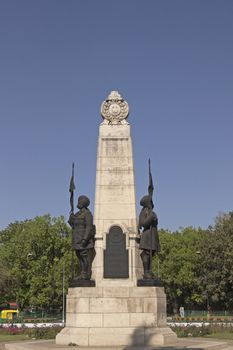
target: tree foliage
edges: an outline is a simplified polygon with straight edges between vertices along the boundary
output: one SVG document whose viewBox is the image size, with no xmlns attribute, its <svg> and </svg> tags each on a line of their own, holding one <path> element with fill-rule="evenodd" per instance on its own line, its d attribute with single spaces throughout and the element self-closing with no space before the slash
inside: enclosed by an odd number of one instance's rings
<svg viewBox="0 0 233 350">
<path fill-rule="evenodd" d="M 183 228 L 175 232 L 160 230 L 161 253 L 153 258 L 153 270 L 155 274 L 159 273 L 167 295 L 168 307 L 169 312 L 177 312 L 179 306 L 183 306 L 187 309 L 206 309 L 218 310 L 222 309 L 233 310 L 233 212 L 216 217 L 215 223 L 206 230 L 191 227 Z M 11 301 L 16 300 L 21 308 L 32 306 L 39 308 L 50 309 L 61 307 L 62 303 L 62 290 L 63 268 L 65 272 L 65 285 L 67 289 L 68 281 L 71 276 L 71 239 L 70 230 L 63 217 L 56 218 L 47 215 L 11 224 L 4 230 L 0 232 L 0 304 Z"/>
<path fill-rule="evenodd" d="M 215 225 L 209 227 L 205 234 L 205 239 L 202 241 L 199 271 L 199 276 L 200 290 L 205 297 L 207 306 L 213 309 L 220 308 L 224 308 L 229 310 L 233 310 L 233 266 L 232 268 L 233 260 L 233 212 L 221 215 L 216 218 Z"/>
<path fill-rule="evenodd" d="M 233 310 L 233 270 L 232 266 L 233 260 L 233 212 L 217 217 L 214 225 L 205 230 L 188 227 L 175 232 L 171 232 L 163 230 L 160 231 L 161 252 L 158 257 L 154 257 L 153 266 L 154 272 L 157 273 L 159 260 L 160 277 L 165 287 L 170 312 L 177 312 L 179 306 L 183 306 L 187 309 L 196 309 L 201 308 L 207 310 Z"/>
<path fill-rule="evenodd" d="M 190 227 L 179 230 L 173 233 L 168 231 L 162 230 L 160 232 L 161 251 L 158 257 L 155 258 L 153 266 L 155 274 L 159 264 L 160 276 L 166 291 L 170 312 L 177 312 L 178 306 L 184 305 L 189 308 L 191 307 L 193 303 L 197 303 L 202 301 L 202 296 L 200 295 L 198 286 L 197 269 L 199 258 L 198 254 L 200 247 L 200 243 L 202 239 L 203 230 Z"/>
<path fill-rule="evenodd" d="M 1 277 L 0 288 L 1 302 L 16 300 L 21 308 L 28 306 L 40 307 L 49 309 L 55 308 L 61 305 L 62 297 L 62 283 L 63 265 L 65 268 L 65 281 L 67 286 L 68 279 L 70 275 L 71 255 L 71 244 L 69 234 L 69 229 L 65 222 L 63 217 L 51 218 L 49 214 L 32 220 L 28 220 L 11 224 L 4 230 L 0 232 L 0 238 L 1 242 L 0 251 L 0 267 Z"/>
</svg>

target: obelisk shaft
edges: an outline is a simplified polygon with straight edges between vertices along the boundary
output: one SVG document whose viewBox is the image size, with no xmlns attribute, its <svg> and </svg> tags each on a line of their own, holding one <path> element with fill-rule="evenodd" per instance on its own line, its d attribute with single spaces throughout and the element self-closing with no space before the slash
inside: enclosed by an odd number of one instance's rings
<svg viewBox="0 0 233 350">
<path fill-rule="evenodd" d="M 126 123 L 111 124 L 102 123 L 99 128 L 99 133 L 97 157 L 96 184 L 94 218 L 94 222 L 96 226 L 96 256 L 93 265 L 93 277 L 96 281 L 97 285 L 113 284 L 116 282 L 103 279 L 103 257 L 106 246 L 106 237 L 112 225 L 119 225 L 126 236 L 126 247 L 129 253 L 129 279 L 121 281 L 125 285 L 136 285 L 136 280 L 141 274 L 141 266 L 138 246 L 135 240 L 137 233 L 136 204 L 135 193 L 135 184 L 132 145 L 130 130 L 130 124 Z"/>
</svg>

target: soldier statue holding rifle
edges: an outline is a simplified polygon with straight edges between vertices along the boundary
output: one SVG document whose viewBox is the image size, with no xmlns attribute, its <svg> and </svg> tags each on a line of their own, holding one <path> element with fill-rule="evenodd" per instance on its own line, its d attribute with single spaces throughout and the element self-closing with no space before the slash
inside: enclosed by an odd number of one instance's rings
<svg viewBox="0 0 233 350">
<path fill-rule="evenodd" d="M 150 166 L 150 159 L 149 162 L 149 178 L 148 195 L 146 195 L 141 199 L 140 204 L 143 207 L 140 213 L 139 218 L 139 226 L 140 234 L 140 243 L 139 247 L 142 251 L 140 255 L 142 260 L 144 272 L 143 279 L 154 279 L 155 277 L 152 271 L 152 257 L 160 251 L 159 237 L 157 227 L 158 223 L 158 219 L 156 214 L 153 210 L 154 206 L 152 196 L 153 198 L 153 189 L 154 191 L 152 176 Z"/>
<path fill-rule="evenodd" d="M 76 213 L 74 213 L 74 192 L 75 188 L 74 181 L 74 163 L 72 169 L 72 175 L 70 183 L 70 203 L 71 207 L 70 216 L 68 222 L 72 228 L 72 247 L 76 254 L 80 264 L 81 271 L 80 275 L 75 280 L 90 280 L 92 272 L 91 269 L 93 260 L 95 256 L 94 242 L 95 232 L 95 227 L 93 224 L 93 217 L 88 207 L 90 203 L 89 198 L 83 195 L 79 196 L 78 201 L 77 208 L 80 210 Z"/>
</svg>

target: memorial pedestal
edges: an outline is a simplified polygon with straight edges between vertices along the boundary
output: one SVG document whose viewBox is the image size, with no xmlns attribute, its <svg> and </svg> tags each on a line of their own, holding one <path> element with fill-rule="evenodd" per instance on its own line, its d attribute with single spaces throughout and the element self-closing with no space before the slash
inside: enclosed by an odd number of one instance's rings
<svg viewBox="0 0 233 350">
<path fill-rule="evenodd" d="M 177 338 L 175 334 L 166 324 L 166 296 L 162 287 L 79 287 L 77 288 L 70 288 L 67 296 L 66 327 L 56 336 L 56 343 L 66 345 L 73 343 L 82 346 L 145 346 L 162 345 L 176 342 Z"/>
<path fill-rule="evenodd" d="M 113 91 L 102 105 L 101 109 L 104 120 L 99 129 L 99 135 L 97 156 L 94 222 L 96 226 L 95 247 L 96 254 L 92 267 L 92 274 L 93 282 L 74 282 L 69 289 L 67 298 L 66 321 L 66 327 L 56 336 L 56 343 L 67 345 L 72 343 L 77 345 L 90 347 L 97 346 L 139 346 L 162 345 L 176 342 L 177 337 L 166 324 L 166 296 L 159 280 L 142 280 L 143 270 L 138 241 L 133 153 L 130 126 L 125 119 L 128 114 L 128 105 L 117 92 Z M 93 288 L 87 284 L 92 283 Z"/>
</svg>

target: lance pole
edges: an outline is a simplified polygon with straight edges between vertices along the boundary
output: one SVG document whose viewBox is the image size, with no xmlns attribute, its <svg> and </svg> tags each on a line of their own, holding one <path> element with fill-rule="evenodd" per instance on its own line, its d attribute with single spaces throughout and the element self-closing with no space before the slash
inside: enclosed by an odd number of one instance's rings
<svg viewBox="0 0 233 350">
<path fill-rule="evenodd" d="M 152 196 L 153 198 L 153 192 L 154 188 L 153 185 L 153 181 L 151 171 L 151 166 L 150 157 L 148 162 L 149 164 L 149 179 L 148 194 L 150 203 L 152 208 L 151 209 L 152 211 L 153 207 L 153 201 Z M 152 227 L 152 223 L 150 226 L 150 272 L 152 272 L 152 233 L 153 235 Z"/>
<path fill-rule="evenodd" d="M 74 192 L 75 188 L 74 179 L 74 161 L 72 164 L 72 175 L 71 177 L 69 190 L 70 194 L 70 208 L 71 206 L 70 214 L 74 214 Z M 74 278 L 74 256 L 73 241 L 73 235 L 72 233 L 71 240 L 72 252 L 71 269 L 72 281 Z"/>
</svg>

